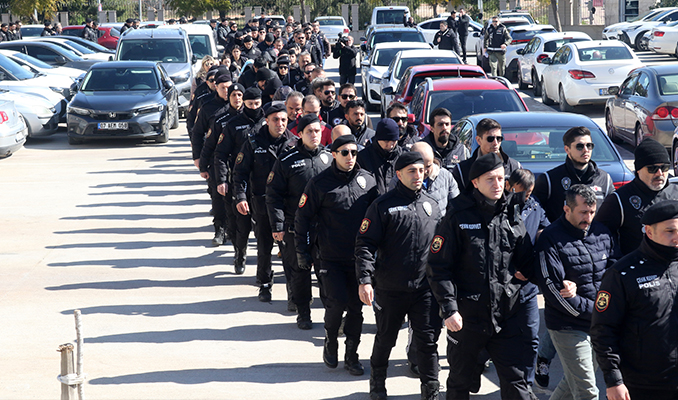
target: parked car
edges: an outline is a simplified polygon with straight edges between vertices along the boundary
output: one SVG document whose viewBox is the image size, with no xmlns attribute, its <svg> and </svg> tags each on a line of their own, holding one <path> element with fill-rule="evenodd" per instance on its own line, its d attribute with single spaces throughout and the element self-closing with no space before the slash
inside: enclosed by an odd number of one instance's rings
<svg viewBox="0 0 678 400">
<path fill-rule="evenodd" d="M 403 25 L 403 15 L 407 19 L 410 15 L 410 9 L 406 6 L 379 6 L 373 8 L 370 23 L 371 26 L 388 25 Z"/>
<path fill-rule="evenodd" d="M 482 113 L 493 112 L 528 111 L 528 107 L 506 79 L 502 77 L 496 77 L 492 79 L 460 78 L 449 78 L 434 80 L 428 78 L 416 88 L 409 106 L 410 113 L 414 115 L 415 125 L 422 137 L 430 130 L 430 113 L 437 108 L 446 108 L 452 115 L 451 119 L 453 124 L 465 116 Z"/>
<path fill-rule="evenodd" d="M 346 22 L 343 17 L 337 16 L 320 16 L 315 19 L 315 22 L 318 22 L 320 31 L 323 33 L 331 45 L 335 45 L 339 37 L 348 37 L 350 30 Z"/>
<path fill-rule="evenodd" d="M 531 15 L 530 13 L 522 10 L 516 9 L 512 10 L 503 10 L 498 13 L 498 17 L 501 19 L 502 18 L 517 18 L 515 17 L 527 19 L 530 23 L 531 24 L 535 24 L 537 23 Z"/>
<path fill-rule="evenodd" d="M 21 29 L 20 30 L 23 38 L 24 37 L 40 36 L 44 29 L 44 25 L 42 24 L 37 24 L 33 25 L 22 25 Z"/>
<path fill-rule="evenodd" d="M 365 59 L 369 57 L 373 49 L 377 44 L 384 43 L 411 42 L 426 43 L 426 41 L 423 34 L 419 28 L 409 28 L 402 26 L 397 27 L 378 27 L 372 30 L 368 37 L 361 37 L 360 41 L 366 41 L 360 47 Z"/>
<path fill-rule="evenodd" d="M 42 97 L 24 93 L 16 92 L 0 89 L 0 101 L 14 101 L 16 109 L 22 116 L 27 127 L 27 136 L 31 138 L 40 137 L 51 135 L 57 132 L 62 104 L 59 102 L 55 103 Z"/>
<path fill-rule="evenodd" d="M 56 67 L 45 63 L 31 56 L 20 52 L 9 50 L 0 50 L 0 54 L 5 55 L 17 63 L 25 68 L 33 68 L 46 75 L 51 76 L 66 76 L 74 82 L 78 77 L 84 74 L 83 70 L 65 67 Z"/>
<path fill-rule="evenodd" d="M 537 176 L 565 162 L 566 156 L 562 139 L 565 132 L 574 126 L 586 126 L 591 132 L 591 138 L 595 146 L 592 156 L 599 168 L 607 171 L 613 181 L 615 188 L 619 188 L 633 179 L 634 175 L 629 169 L 613 144 L 596 123 L 586 116 L 578 114 L 555 112 L 506 112 L 502 113 L 481 114 L 471 115 L 461 119 L 453 128 L 453 134 L 457 134 L 466 145 L 473 151 L 477 146 L 475 139 L 477 135 L 475 129 L 479 121 L 485 118 L 491 118 L 495 120 L 501 125 L 502 134 L 504 139 L 501 146 L 503 151 L 508 155 L 521 163 L 523 167 L 530 170 Z"/>
<path fill-rule="evenodd" d="M 489 71 L 489 59 L 485 48 L 484 47 L 484 33 L 485 31 L 491 23 L 491 18 L 485 24 L 482 30 L 478 34 L 479 39 L 476 43 L 475 51 L 477 60 L 477 65 L 483 66 L 488 73 Z M 531 24 L 529 20 L 523 17 L 516 17 L 514 18 L 500 18 L 499 21 L 508 29 L 518 26 L 530 25 Z"/>
<path fill-rule="evenodd" d="M 435 35 L 439 30 L 441 21 L 446 21 L 447 16 L 442 17 L 438 17 L 421 22 L 418 25 L 425 37 L 427 43 L 433 43 Z M 471 21 L 468 29 L 469 33 L 466 42 L 466 46 L 467 52 L 472 52 L 477 46 L 477 42 L 482 40 L 480 33 L 482 29 L 482 25 L 474 21 Z"/>
<path fill-rule="evenodd" d="M 96 52 L 74 41 L 68 39 L 64 40 L 65 38 L 55 39 L 51 36 L 41 37 L 29 38 L 25 40 L 31 40 L 54 44 L 72 52 L 77 55 L 86 60 L 107 61 L 111 60 L 112 54 L 108 53 L 109 52 L 103 53 Z"/>
<path fill-rule="evenodd" d="M 208 25 L 192 24 L 182 24 L 178 25 L 164 25 L 159 28 L 168 29 L 181 29 L 187 33 L 192 52 L 198 59 L 202 59 L 204 56 L 209 55 L 215 58 L 218 58 L 217 44 L 214 37 L 212 28 Z M 194 75 L 202 65 L 199 63 L 194 65 Z"/>
<path fill-rule="evenodd" d="M 648 44 L 648 49 L 659 54 L 669 54 L 678 57 L 678 21 L 652 28 Z"/>
<path fill-rule="evenodd" d="M 582 32 L 556 32 L 535 35 L 524 48 L 517 51 L 518 57 L 518 83 L 521 90 L 527 89 L 527 85 L 532 85 L 535 96 L 541 96 L 541 89 L 540 84 L 545 66 L 541 61 L 548 57 L 553 57 L 558 48 L 567 43 L 583 41 L 591 41 L 590 36 Z"/>
<path fill-rule="evenodd" d="M 120 37 L 120 31 L 118 28 L 111 26 L 102 26 L 97 27 L 100 33 L 98 40 L 98 44 L 105 47 L 109 49 L 115 50 Z M 84 27 L 83 25 L 78 25 L 76 26 L 69 26 L 63 27 L 62 35 L 64 36 L 77 37 L 81 38 Z"/>
<path fill-rule="evenodd" d="M 57 66 L 63 66 L 87 71 L 93 65 L 99 62 L 98 60 L 86 60 L 69 50 L 55 44 L 36 40 L 23 40 L 19 41 L 0 42 L 0 49 L 12 50 L 24 53 L 32 56 L 50 65 Z"/>
<path fill-rule="evenodd" d="M 363 92 L 363 100 L 368 108 L 375 108 L 381 103 L 381 83 L 383 76 L 391 62 L 398 52 L 403 50 L 418 49 L 426 49 L 431 50 L 430 46 L 426 43 L 412 42 L 390 42 L 386 43 L 380 43 L 375 46 L 373 51 L 368 59 L 362 61 L 361 66 L 361 76 Z"/>
<path fill-rule="evenodd" d="M 101 53 L 105 53 L 111 55 L 115 54 L 115 50 L 109 49 L 99 44 L 80 37 L 74 36 L 50 36 L 51 39 L 71 41 L 75 42 L 84 47 L 89 49 L 94 52 Z"/>
<path fill-rule="evenodd" d="M 28 133 L 23 117 L 17 111 L 13 100 L 0 100 L 0 158 L 8 157 L 24 146 Z"/>
<path fill-rule="evenodd" d="M 556 51 L 552 59 L 547 57 L 541 61 L 547 65 L 543 72 L 541 85 L 543 102 L 548 105 L 558 101 L 561 111 L 572 111 L 574 106 L 586 104 L 604 104 L 610 96 L 607 87 L 621 84 L 631 70 L 642 67 L 642 63 L 635 54 L 625 43 L 618 41 L 586 41 L 566 44 Z"/>
<path fill-rule="evenodd" d="M 632 24 L 651 20 L 664 12 L 668 10 L 675 9 L 675 7 L 665 7 L 661 8 L 657 8 L 649 10 L 635 18 L 628 21 L 621 22 L 610 25 L 604 28 L 602 33 L 603 39 L 613 40 L 617 40 L 621 34 L 622 29 L 626 28 L 632 25 Z"/>
<path fill-rule="evenodd" d="M 77 144 L 89 139 L 119 138 L 155 139 L 159 143 L 167 142 L 169 137 L 169 129 L 177 128 L 179 124 L 178 95 L 174 84 L 164 71 L 160 63 L 139 61 L 114 61 L 93 66 L 81 82 L 76 94 L 69 104 L 67 122 L 69 144 Z"/>
<path fill-rule="evenodd" d="M 462 64 L 460 58 L 454 51 L 448 50 L 434 50 L 429 48 L 422 50 L 403 50 L 396 53 L 382 77 L 380 88 L 381 98 L 381 112 L 383 117 L 387 107 L 393 99 L 393 95 L 384 93 L 384 88 L 389 87 L 394 88 L 398 86 L 401 78 L 407 68 L 417 65 L 454 64 Z"/>
<path fill-rule="evenodd" d="M 654 27 L 669 23 L 674 21 L 678 21 L 678 8 L 674 8 L 666 11 L 660 14 L 648 21 L 640 21 L 627 27 L 622 29 L 619 39 L 631 47 L 636 48 L 640 48 L 640 41 L 645 33 L 649 31 Z"/>
</svg>

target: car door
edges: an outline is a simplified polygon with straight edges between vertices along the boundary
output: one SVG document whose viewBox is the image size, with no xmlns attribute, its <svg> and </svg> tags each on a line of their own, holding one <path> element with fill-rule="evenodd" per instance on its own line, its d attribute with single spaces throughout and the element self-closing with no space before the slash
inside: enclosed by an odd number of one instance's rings
<svg viewBox="0 0 678 400">
<path fill-rule="evenodd" d="M 561 68 L 567 58 L 565 55 L 565 50 L 570 48 L 566 46 L 563 46 L 555 53 L 551 62 L 544 71 L 543 75 L 544 87 L 549 97 L 555 101 L 558 97 L 558 85 L 560 77 L 558 76 Z"/>
<path fill-rule="evenodd" d="M 635 139 L 635 127 L 638 122 L 642 128 L 645 123 L 645 119 L 653 113 L 654 106 L 649 104 L 650 100 L 648 91 L 650 83 L 650 77 L 647 72 L 640 72 L 637 79 L 633 85 L 633 91 L 627 103 L 625 118 L 625 124 L 628 128 L 633 139 Z"/>
<path fill-rule="evenodd" d="M 519 56 L 519 72 L 521 76 L 522 81 L 531 83 L 531 72 L 533 64 L 535 53 L 541 42 L 541 39 L 537 37 L 533 37 L 523 50 L 523 54 Z"/>
<path fill-rule="evenodd" d="M 391 87 L 395 89 L 396 84 L 394 82 L 394 73 L 396 65 L 400 62 L 400 57 L 396 56 L 391 62 L 387 70 L 386 74 L 389 78 L 386 80 L 382 79 L 382 97 L 384 97 L 383 104 L 387 107 L 393 99 L 393 95 L 388 95 L 383 93 L 383 89 L 387 87 Z"/>
<path fill-rule="evenodd" d="M 627 122 L 627 116 L 629 121 L 635 120 L 634 116 L 628 114 L 633 109 L 630 99 L 632 97 L 635 84 L 638 78 L 638 74 L 633 74 L 624 81 L 620 87 L 619 92 L 615 99 L 615 111 L 613 115 L 611 115 L 612 119 L 614 125 L 623 136 L 630 138 L 631 134 L 629 132 L 629 122 Z"/>
<path fill-rule="evenodd" d="M 27 54 L 36 58 L 46 63 L 55 66 L 59 66 L 64 64 L 56 61 L 62 55 L 51 49 L 37 45 L 26 45 Z"/>
</svg>

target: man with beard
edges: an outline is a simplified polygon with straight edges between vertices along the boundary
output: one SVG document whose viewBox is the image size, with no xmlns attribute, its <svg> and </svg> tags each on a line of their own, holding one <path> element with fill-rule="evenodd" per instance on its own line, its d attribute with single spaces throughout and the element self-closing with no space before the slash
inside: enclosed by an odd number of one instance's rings
<svg viewBox="0 0 678 400">
<path fill-rule="evenodd" d="M 440 50 L 453 50 L 458 53 L 460 52 L 457 36 L 456 32 L 450 27 L 448 27 L 448 23 L 445 21 L 441 21 L 439 31 L 435 35 L 433 42 L 434 45 L 437 45 Z"/>
<path fill-rule="evenodd" d="M 552 169 L 541 175 L 537 179 L 533 193 L 544 209 L 547 217 L 552 222 L 561 216 L 565 192 L 574 184 L 584 184 L 590 186 L 596 194 L 598 206 L 602 205 L 604 199 L 615 190 L 613 182 L 608 173 L 601 169 L 597 165 L 591 158 L 594 147 L 590 130 L 583 126 L 570 128 L 563 136 L 564 149 L 567 155 L 565 163 Z"/>
<path fill-rule="evenodd" d="M 235 193 L 231 174 L 239 151 L 250 136 L 259 131 L 264 122 L 264 115 L 261 106 L 261 91 L 256 88 L 248 88 L 243 95 L 244 108 L 242 112 L 222 124 L 222 132 L 218 139 L 215 154 L 215 167 L 217 174 L 217 191 L 225 197 L 227 217 L 227 232 L 235 249 L 234 266 L 236 274 L 243 274 L 246 266 L 246 255 L 248 238 L 251 230 L 251 216 L 244 216 L 236 211 L 234 199 Z"/>
<path fill-rule="evenodd" d="M 330 79 L 324 78 L 326 79 L 317 79 L 312 82 L 313 93 L 321 102 L 321 106 L 320 115 L 322 120 L 326 122 L 330 121 L 330 113 L 335 109 L 339 107 L 339 103 L 336 99 L 336 94 L 335 83 Z"/>
<path fill-rule="evenodd" d="M 413 144 L 419 141 L 418 133 L 416 129 L 408 124 L 408 115 L 407 108 L 400 103 L 396 102 L 387 108 L 386 114 L 387 118 L 393 119 L 399 127 L 399 134 L 398 145 L 406 150 L 410 150 Z"/>
<path fill-rule="evenodd" d="M 296 143 L 296 138 L 286 129 L 287 121 L 287 113 L 283 104 L 273 104 L 267 109 L 265 117 L 266 123 L 252 136 L 246 141 L 236 159 L 233 175 L 236 208 L 239 213 L 246 217 L 251 214 L 255 222 L 254 227 L 257 240 L 257 283 L 260 287 L 258 298 L 260 302 L 270 302 L 273 279 L 271 260 L 271 253 L 273 246 L 273 239 L 265 201 L 266 186 L 269 174 L 275 162 L 280 155 Z"/>
<path fill-rule="evenodd" d="M 259 57 L 254 62 L 251 68 L 246 69 L 242 74 L 238 80 L 238 82 L 242 84 L 245 88 L 249 88 L 253 87 L 257 83 L 256 79 L 256 75 L 259 69 L 265 67 L 266 63 L 263 58 Z"/>
<path fill-rule="evenodd" d="M 298 82 L 294 87 L 295 91 L 300 92 L 306 96 L 307 95 L 312 94 L 311 86 L 312 78 L 312 74 L 316 67 L 316 65 L 312 63 L 308 63 L 303 66 L 304 75 L 304 79 Z M 300 57 L 306 58 L 306 55 L 302 53 Z"/>
<path fill-rule="evenodd" d="M 323 267 L 319 272 L 318 277 L 323 288 L 323 305 L 325 309 L 325 337 L 323 349 L 323 361 L 328 368 L 338 367 L 338 334 L 342 319 L 343 312 L 347 311 L 343 330 L 346 337 L 345 346 L 344 368 L 352 375 L 362 375 L 364 370 L 359 360 L 357 350 L 362 330 L 362 304 L 358 295 L 358 284 L 355 271 L 355 259 L 349 256 L 355 253 L 355 237 L 367 208 L 377 196 L 374 177 L 356 163 L 357 147 L 353 135 L 346 135 L 339 138 L 333 143 L 331 148 L 334 160 L 331 166 L 311 179 L 304 189 L 305 202 L 299 206 L 295 219 L 295 240 L 298 258 L 303 259 L 312 259 L 310 246 L 307 239 L 311 233 L 313 223 L 317 220 L 318 244 Z"/>
<path fill-rule="evenodd" d="M 428 135 L 421 140 L 428 143 L 433 149 L 435 156 L 440 162 L 442 167 L 447 169 L 451 172 L 458 163 L 467 159 L 470 155 L 468 150 L 461 142 L 457 136 L 451 134 L 452 127 L 451 118 L 451 114 L 447 109 L 441 108 L 437 108 L 430 114 L 431 129 Z"/>
<path fill-rule="evenodd" d="M 636 176 L 633 181 L 623 186 L 606 198 L 596 216 L 596 220 L 600 221 L 610 229 L 620 243 L 621 251 L 625 255 L 635 250 L 643 238 L 642 225 L 640 221 L 646 209 L 656 203 L 670 199 L 678 199 L 678 185 L 668 183 L 668 172 L 672 163 L 668 153 L 662 144 L 651 138 L 647 138 L 636 147 L 634 164 L 636 172 Z"/>
<path fill-rule="evenodd" d="M 395 176 L 395 165 L 403 150 L 396 144 L 399 137 L 399 129 L 396 123 L 392 119 L 384 118 L 377 125 L 375 135 L 371 142 L 367 144 L 365 148 L 359 152 L 357 160 L 360 166 L 374 175 L 376 182 L 377 191 L 379 195 L 385 194 L 388 190 L 389 185 Z"/>
<path fill-rule="evenodd" d="M 282 249 L 283 263 L 287 280 L 290 285 L 289 295 L 296 306 L 297 312 L 297 328 L 304 330 L 312 329 L 310 303 L 312 299 L 311 286 L 311 267 L 314 263 L 314 259 L 307 259 L 304 253 L 304 257 L 297 258 L 294 237 L 295 233 L 294 220 L 297 209 L 303 207 L 307 198 L 302 194 L 309 180 L 330 166 L 331 155 L 321 144 L 321 124 L 316 114 L 309 114 L 304 116 L 299 120 L 298 127 L 300 139 L 295 147 L 282 154 L 275 164 L 268 179 L 266 194 L 266 201 L 273 239 L 283 243 Z M 315 236 L 311 234 L 310 243 L 315 243 Z"/>
<path fill-rule="evenodd" d="M 355 137 L 360 150 L 366 146 L 372 139 L 375 133 L 375 131 L 367 126 L 365 121 L 370 118 L 365 111 L 365 103 L 359 99 L 357 100 L 353 100 L 348 102 L 345 108 L 345 113 L 344 115 L 345 121 L 341 123 L 346 125 L 351 129 L 352 133 Z"/>
<path fill-rule="evenodd" d="M 262 104 L 267 104 L 271 102 L 276 90 L 282 86 L 282 83 L 275 73 L 268 68 L 264 67 L 265 68 L 261 68 L 257 71 L 256 78 L 258 88 L 262 91 Z"/>
</svg>

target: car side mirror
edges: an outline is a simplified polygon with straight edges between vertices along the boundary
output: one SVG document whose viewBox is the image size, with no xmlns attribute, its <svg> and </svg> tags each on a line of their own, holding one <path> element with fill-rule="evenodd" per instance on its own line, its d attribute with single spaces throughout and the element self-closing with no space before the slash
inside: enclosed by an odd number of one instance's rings
<svg viewBox="0 0 678 400">
<path fill-rule="evenodd" d="M 360 45 L 360 47 L 361 51 L 366 52 L 367 52 L 367 48 L 365 44 L 364 43 Z"/>
<path fill-rule="evenodd" d="M 608 93 L 609 95 L 613 95 L 615 96 L 619 95 L 619 87 L 617 86 L 611 86 L 609 87 L 608 88 Z"/>
<path fill-rule="evenodd" d="M 393 89 L 393 88 L 389 86 L 390 87 L 385 87 L 382 91 L 382 93 L 388 95 L 392 95 L 394 90 Z"/>
<path fill-rule="evenodd" d="M 111 61 L 114 61 L 114 57 L 112 55 L 108 57 L 110 58 L 107 60 Z"/>
<path fill-rule="evenodd" d="M 61 65 L 66 64 L 67 61 L 65 57 L 61 56 L 56 56 L 54 60 L 56 64 L 57 64 Z"/>
<path fill-rule="evenodd" d="M 415 115 L 413 114 L 409 114 L 407 115 L 408 119 L 408 124 L 414 124 L 415 122 Z"/>
<path fill-rule="evenodd" d="M 70 91 L 71 93 L 75 93 L 78 92 L 79 88 L 79 82 L 74 82 L 70 87 Z"/>
<path fill-rule="evenodd" d="M 163 85 L 165 88 L 166 89 L 171 89 L 174 85 L 172 80 L 170 79 L 166 79 L 168 80 L 164 80 Z"/>
<path fill-rule="evenodd" d="M 359 40 L 364 42 L 367 41 L 367 38 L 363 36 L 361 36 Z"/>
<path fill-rule="evenodd" d="M 197 61 L 197 58 L 195 54 L 193 54 L 191 59 L 191 63 L 193 64 L 197 63 L 198 59 Z"/>
<path fill-rule="evenodd" d="M 385 72 L 382 76 L 382 79 L 386 80 L 390 79 L 390 75 L 391 75 L 389 71 Z"/>
<path fill-rule="evenodd" d="M 472 36 L 476 38 L 479 38 L 480 37 L 480 33 L 478 32 L 474 32 Z"/>
<path fill-rule="evenodd" d="M 551 64 L 552 62 L 552 61 L 550 57 L 546 57 L 544 58 L 540 61 L 537 61 L 543 64 Z"/>
<path fill-rule="evenodd" d="M 370 65 L 368 60 L 365 60 L 361 61 L 361 66 L 364 67 L 369 67 L 369 65 Z"/>
<path fill-rule="evenodd" d="M 523 55 L 524 53 L 524 48 L 516 50 L 516 53 L 519 55 Z"/>
</svg>

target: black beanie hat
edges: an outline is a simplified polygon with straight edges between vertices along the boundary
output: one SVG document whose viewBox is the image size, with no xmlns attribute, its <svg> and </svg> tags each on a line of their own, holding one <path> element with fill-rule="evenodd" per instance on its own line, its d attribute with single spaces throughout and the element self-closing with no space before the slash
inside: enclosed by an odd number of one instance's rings
<svg viewBox="0 0 678 400">
<path fill-rule="evenodd" d="M 486 173 L 494 170 L 502 166 L 503 166 L 503 160 L 498 154 L 494 153 L 489 153 L 477 158 L 473 163 L 470 170 L 469 175 L 469 179 L 472 180 L 477 178 Z"/>
<path fill-rule="evenodd" d="M 272 73 L 268 68 L 262 67 L 257 71 L 255 81 L 266 81 L 273 78 Z"/>
<path fill-rule="evenodd" d="M 224 82 L 232 82 L 232 77 L 230 71 L 227 70 L 226 72 L 220 72 L 217 76 L 215 81 L 216 85 Z"/>
<path fill-rule="evenodd" d="M 397 124 L 393 119 L 387 118 L 383 118 L 377 125 L 374 140 L 393 141 L 398 141 L 400 136 L 399 128 Z"/>
<path fill-rule="evenodd" d="M 300 135 L 303 131 L 305 127 L 313 123 L 320 122 L 319 117 L 315 114 L 307 114 L 300 118 L 298 122 L 297 129 L 297 133 Z"/>
<path fill-rule="evenodd" d="M 395 170 L 397 171 L 402 169 L 412 164 L 419 163 L 423 164 L 424 162 L 422 155 L 418 152 L 406 151 L 401 154 L 398 158 L 395 164 Z"/>
<path fill-rule="evenodd" d="M 248 89 L 244 92 L 243 96 L 243 100 L 252 100 L 261 99 L 262 94 L 260 89 L 253 87 Z"/>
<path fill-rule="evenodd" d="M 663 164 L 671 164 L 670 159 L 667 151 L 662 144 L 655 140 L 650 138 L 647 138 L 638 145 L 635 150 L 635 159 L 634 164 L 636 172 L 637 171 L 648 165 Z"/>
<path fill-rule="evenodd" d="M 344 135 L 337 137 L 334 141 L 331 146 L 331 150 L 332 152 L 336 152 L 339 148 L 346 144 L 351 144 L 349 143 L 357 144 L 357 141 L 354 135 L 350 134 L 348 135 Z"/>
<path fill-rule="evenodd" d="M 246 43 L 254 41 L 252 40 L 254 39 L 250 36 L 248 35 L 243 38 L 243 43 Z"/>
<path fill-rule="evenodd" d="M 644 225 L 650 225 L 671 219 L 678 218 L 678 200 L 665 200 L 654 204 L 645 211 L 640 222 Z"/>
</svg>

